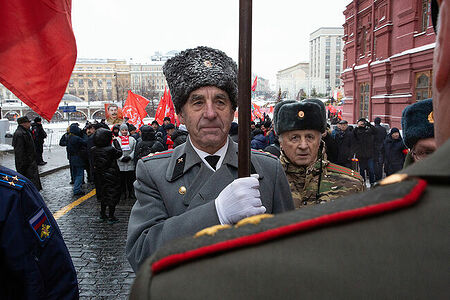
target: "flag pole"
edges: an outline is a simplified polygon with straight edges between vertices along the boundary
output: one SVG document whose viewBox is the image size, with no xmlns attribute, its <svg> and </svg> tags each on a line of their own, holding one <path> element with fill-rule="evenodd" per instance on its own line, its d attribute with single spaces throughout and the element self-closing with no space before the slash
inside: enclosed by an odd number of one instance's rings
<svg viewBox="0 0 450 300">
<path fill-rule="evenodd" d="M 238 148 L 238 178 L 250 176 L 251 165 L 250 156 L 250 127 L 251 97 L 251 63 L 252 41 L 252 0 L 240 0 L 239 5 L 239 55 L 238 88 L 238 104 L 239 108 L 238 113 L 238 121 L 239 125 L 238 130 L 239 141 Z"/>
</svg>

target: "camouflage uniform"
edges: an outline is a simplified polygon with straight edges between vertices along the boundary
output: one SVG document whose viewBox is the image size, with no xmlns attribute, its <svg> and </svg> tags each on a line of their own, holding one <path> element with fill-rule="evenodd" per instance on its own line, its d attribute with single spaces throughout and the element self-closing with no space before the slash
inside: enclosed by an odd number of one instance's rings
<svg viewBox="0 0 450 300">
<path fill-rule="evenodd" d="M 325 159 L 322 160 L 322 175 L 319 198 L 316 201 L 316 196 L 320 171 L 320 160 L 317 160 L 314 164 L 309 167 L 296 166 L 290 162 L 283 152 L 279 158 L 285 171 L 290 187 L 295 208 L 297 209 L 305 206 L 328 202 L 336 198 L 353 193 L 359 192 L 364 190 L 362 178 L 358 173 L 352 170 L 332 163 Z"/>
</svg>

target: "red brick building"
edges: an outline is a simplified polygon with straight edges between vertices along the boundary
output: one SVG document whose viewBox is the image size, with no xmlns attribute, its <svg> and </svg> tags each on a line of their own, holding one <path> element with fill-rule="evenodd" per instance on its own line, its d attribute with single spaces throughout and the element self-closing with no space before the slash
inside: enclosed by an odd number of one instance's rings
<svg viewBox="0 0 450 300">
<path fill-rule="evenodd" d="M 432 65 L 435 37 L 430 16 L 431 12 L 430 0 L 353 0 L 346 8 L 344 12 L 345 17 L 344 32 L 344 57 L 342 78 L 344 83 L 345 100 L 343 117 L 351 123 L 355 123 L 360 117 L 366 117 L 372 121 L 376 117 L 381 117 L 382 122 L 388 123 L 393 127 L 400 127 L 401 114 L 404 107 L 419 100 L 431 97 Z"/>
</svg>

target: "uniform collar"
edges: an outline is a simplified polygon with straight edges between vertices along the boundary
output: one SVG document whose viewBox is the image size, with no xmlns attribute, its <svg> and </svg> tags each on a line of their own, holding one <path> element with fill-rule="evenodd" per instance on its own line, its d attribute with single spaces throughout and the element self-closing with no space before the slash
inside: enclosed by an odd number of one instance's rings
<svg viewBox="0 0 450 300">
<path fill-rule="evenodd" d="M 166 174 L 166 179 L 169 181 L 173 181 L 180 177 L 190 169 L 194 166 L 203 162 L 202 160 L 193 147 L 188 135 L 186 143 L 183 144 L 175 148 L 168 166 Z M 238 167 L 237 152 L 237 144 L 232 141 L 231 138 L 228 138 L 228 144 L 225 155 L 223 159 L 222 165 L 226 164 L 232 166 L 236 168 Z"/>
<path fill-rule="evenodd" d="M 226 143 L 217 151 L 213 154 L 210 154 L 195 147 L 190 140 L 186 141 L 192 144 L 191 145 L 194 150 L 201 159 L 206 166 L 214 172 L 219 169 L 222 164 L 223 161 L 228 148 L 229 140 L 227 139 Z M 209 156 L 210 155 L 217 155 L 220 157 L 218 163 L 217 161 L 216 170 L 213 169 L 205 159 L 205 157 Z"/>
</svg>

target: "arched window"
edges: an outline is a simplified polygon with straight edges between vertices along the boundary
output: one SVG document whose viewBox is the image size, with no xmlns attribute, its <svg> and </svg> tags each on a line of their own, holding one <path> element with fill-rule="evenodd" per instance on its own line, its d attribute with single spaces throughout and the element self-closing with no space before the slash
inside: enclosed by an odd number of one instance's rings
<svg viewBox="0 0 450 300">
<path fill-rule="evenodd" d="M 421 72 L 416 74 L 415 90 L 416 100 L 417 101 L 430 98 L 432 97 L 432 72 L 431 70 L 429 71 Z"/>
<path fill-rule="evenodd" d="M 426 31 L 429 25 L 429 18 L 430 4 L 430 0 L 421 0 L 421 8 L 419 12 L 420 14 L 420 28 L 419 32 L 423 32 Z"/>
</svg>

